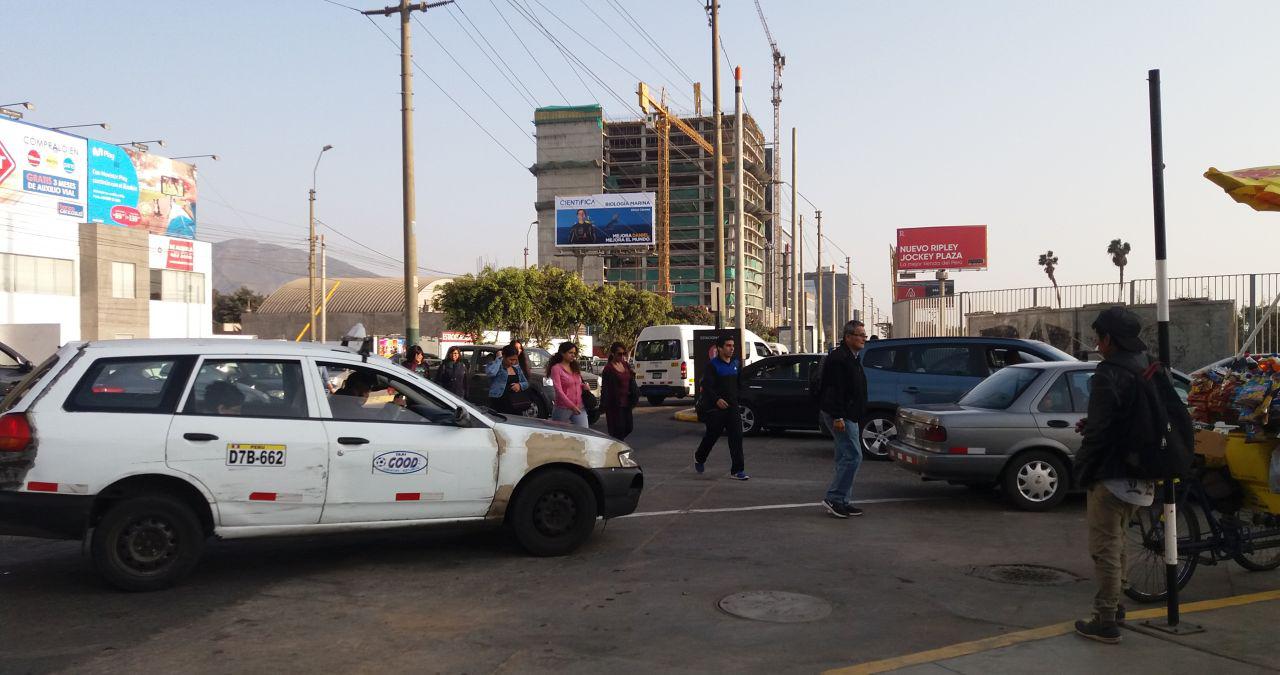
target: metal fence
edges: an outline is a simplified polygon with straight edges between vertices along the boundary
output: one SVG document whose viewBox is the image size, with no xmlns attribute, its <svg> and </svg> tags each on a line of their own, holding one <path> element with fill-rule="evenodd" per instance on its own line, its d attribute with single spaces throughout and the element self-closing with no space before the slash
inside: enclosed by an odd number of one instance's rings
<svg viewBox="0 0 1280 675">
<path fill-rule="evenodd" d="M 1156 303 L 1156 279 L 1138 279 L 1129 281 L 1052 287 L 1048 286 L 1026 288 L 963 292 L 953 296 L 918 299 L 895 303 L 893 311 L 893 333 L 895 337 L 945 336 L 968 336 L 968 316 L 978 313 L 1009 313 L 1038 308 L 1049 309 L 1067 309 L 1109 304 L 1149 305 Z M 1280 289 L 1280 273 L 1177 277 L 1169 280 L 1169 300 L 1197 300 L 1232 301 L 1237 319 L 1237 349 L 1263 317 Z M 1255 353 L 1280 352 L 1280 310 L 1261 327 L 1251 351 Z"/>
</svg>

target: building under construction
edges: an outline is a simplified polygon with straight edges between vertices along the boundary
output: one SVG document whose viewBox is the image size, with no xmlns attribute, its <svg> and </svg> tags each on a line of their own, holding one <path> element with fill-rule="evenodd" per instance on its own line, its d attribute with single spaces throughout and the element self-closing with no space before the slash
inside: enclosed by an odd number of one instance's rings
<svg viewBox="0 0 1280 675">
<path fill-rule="evenodd" d="M 584 106 L 539 108 L 535 113 L 538 163 L 532 168 L 537 177 L 538 261 L 576 271 L 579 261 L 569 252 L 555 249 L 554 197 L 619 192 L 656 192 L 660 201 L 658 132 L 644 120 L 606 121 L 599 105 Z M 715 221 L 713 155 L 673 125 L 670 130 L 669 251 L 671 296 L 674 306 L 712 306 L 712 286 L 716 278 L 717 243 Z M 771 221 L 767 199 L 772 179 L 766 159 L 764 136 L 754 120 L 745 114 L 744 167 L 746 252 L 745 263 L 746 306 L 750 317 L 764 311 L 763 321 L 776 326 L 782 316 L 781 300 L 781 228 Z M 589 283 L 611 282 L 628 283 L 657 293 L 660 287 L 660 268 L 656 249 L 645 252 L 630 250 L 585 257 L 581 262 L 582 277 Z M 729 242 L 726 258 L 726 293 L 732 295 L 734 279 L 734 244 L 735 152 L 733 115 L 722 117 L 723 132 L 726 238 Z M 714 120 L 708 115 L 682 119 L 707 139 L 714 138 Z M 655 223 L 659 242 L 663 236 L 663 223 Z"/>
</svg>

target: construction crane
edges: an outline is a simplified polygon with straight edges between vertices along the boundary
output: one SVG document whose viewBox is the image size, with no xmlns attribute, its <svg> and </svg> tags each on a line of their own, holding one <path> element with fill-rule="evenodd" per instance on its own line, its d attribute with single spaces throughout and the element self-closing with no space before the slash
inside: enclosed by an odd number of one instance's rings
<svg viewBox="0 0 1280 675">
<path fill-rule="evenodd" d="M 781 217 L 780 204 L 781 195 L 780 184 L 781 167 L 780 138 L 780 111 L 782 84 L 781 79 L 786 60 L 779 48 L 769 28 L 759 0 L 755 0 L 755 5 L 761 23 L 772 52 L 773 78 L 771 87 L 773 111 L 773 161 L 772 165 L 773 207 L 771 218 L 772 240 L 776 246 L 781 236 L 780 221 Z M 786 304 L 777 302 L 778 286 L 775 280 L 770 304 L 776 307 Z"/>
<path fill-rule="evenodd" d="M 670 277 L 670 131 L 672 125 L 691 139 L 703 150 L 709 154 L 714 154 L 714 146 L 695 129 L 671 111 L 665 103 L 665 91 L 660 99 L 654 99 L 646 83 L 640 82 L 637 91 L 640 107 L 645 115 L 653 114 L 658 143 L 658 185 L 656 223 L 657 227 L 657 255 L 659 267 L 658 293 L 669 297 L 672 292 Z M 722 161 L 728 165 L 729 159 L 723 156 Z"/>
</svg>

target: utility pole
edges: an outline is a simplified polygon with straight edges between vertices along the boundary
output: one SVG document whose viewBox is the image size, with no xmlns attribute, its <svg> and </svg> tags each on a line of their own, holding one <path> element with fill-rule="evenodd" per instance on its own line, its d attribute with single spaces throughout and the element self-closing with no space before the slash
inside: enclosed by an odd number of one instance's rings
<svg viewBox="0 0 1280 675">
<path fill-rule="evenodd" d="M 720 0 L 709 0 L 709 9 L 711 17 L 711 37 L 714 145 L 713 162 L 715 197 L 714 201 L 715 223 L 715 236 L 717 244 L 716 273 L 718 300 L 714 303 L 721 310 L 716 313 L 716 327 L 720 329 L 724 328 L 726 280 L 725 267 L 725 219 L 723 159 L 722 121 L 720 93 L 719 44 L 718 11 Z"/>
<path fill-rule="evenodd" d="M 325 235 L 319 234 L 320 260 L 320 341 L 324 343 L 327 339 L 327 255 L 325 241 Z"/>
<path fill-rule="evenodd" d="M 866 313 L 866 302 L 865 283 L 860 283 L 861 297 L 860 318 L 865 324 L 867 320 Z"/>
<path fill-rule="evenodd" d="M 746 319 L 747 305 L 745 279 L 746 236 L 745 217 L 744 132 L 743 116 L 742 71 L 740 66 L 735 68 L 735 150 L 736 154 L 735 169 L 735 186 L 736 190 L 735 209 L 736 249 L 735 264 L 735 300 L 736 328 L 742 331 L 746 329 Z"/>
<path fill-rule="evenodd" d="M 310 341 L 316 341 L 315 319 L 316 315 L 316 297 L 315 293 L 316 277 L 316 244 L 317 240 L 315 222 L 316 177 L 319 163 L 324 153 L 332 149 L 332 145 L 326 144 L 319 152 L 313 168 L 313 179 L 311 188 L 309 192 L 309 235 L 308 244 L 309 252 L 308 267 L 309 313 L 307 319 L 308 332 Z"/>
<path fill-rule="evenodd" d="M 823 337 L 823 308 L 824 300 L 823 287 L 822 246 L 822 213 L 820 209 L 815 211 L 817 223 L 817 251 L 816 301 L 815 340 L 816 351 L 820 353 L 826 350 Z"/>
<path fill-rule="evenodd" d="M 791 242 L 792 250 L 791 263 L 792 285 L 792 342 L 790 346 L 793 353 L 801 353 L 803 343 L 801 336 L 800 298 L 802 291 L 802 275 L 800 283 L 796 283 L 797 270 L 803 269 L 799 266 L 802 242 L 799 236 L 799 223 L 797 215 L 796 198 L 796 128 L 793 126 L 791 136 L 792 163 L 791 170 Z"/>
<path fill-rule="evenodd" d="M 379 14 L 386 17 L 399 12 L 401 26 L 402 151 L 403 240 L 404 260 L 404 287 L 406 338 L 406 347 L 417 345 L 420 337 L 419 329 L 417 259 L 415 227 L 416 221 L 416 199 L 414 177 L 412 62 L 410 24 L 411 13 L 452 4 L 454 0 L 412 3 L 402 0 L 398 5 L 362 12 L 365 16 Z"/>
<path fill-rule="evenodd" d="M 846 280 L 847 284 L 846 301 L 846 323 L 853 319 L 852 308 L 853 308 L 852 297 L 853 284 L 851 270 L 851 261 L 849 256 L 846 256 Z"/>
</svg>

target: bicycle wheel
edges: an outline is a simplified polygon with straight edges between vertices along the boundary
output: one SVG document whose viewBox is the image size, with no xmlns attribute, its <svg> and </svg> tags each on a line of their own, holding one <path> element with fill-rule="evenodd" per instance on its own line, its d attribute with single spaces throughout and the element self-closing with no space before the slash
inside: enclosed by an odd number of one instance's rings
<svg viewBox="0 0 1280 675">
<path fill-rule="evenodd" d="M 1127 557 L 1126 582 L 1123 590 L 1128 597 L 1139 602 L 1155 602 L 1167 598 L 1167 576 L 1164 558 L 1164 523 L 1162 502 L 1157 501 L 1150 506 L 1138 508 L 1125 533 L 1125 541 Z M 1191 577 L 1198 561 L 1196 554 L 1184 552 L 1188 545 L 1198 541 L 1200 536 L 1199 521 L 1190 510 L 1190 505 L 1178 504 L 1177 515 L 1178 556 L 1177 583 L 1179 589 L 1183 588 Z"/>
<path fill-rule="evenodd" d="M 1260 541 L 1251 539 L 1247 541 L 1241 541 L 1241 549 L 1248 548 L 1249 550 L 1240 550 L 1232 553 L 1232 558 L 1245 569 L 1252 571 L 1269 571 L 1280 567 L 1280 535 L 1272 535 Z M 1233 519 L 1243 528 L 1275 530 L 1274 526 L 1267 528 L 1267 514 L 1257 512 L 1247 508 L 1242 508 L 1233 515 Z M 1267 548 L 1254 548 L 1257 546 L 1267 546 Z"/>
</svg>

